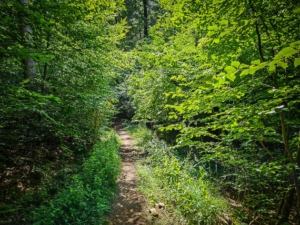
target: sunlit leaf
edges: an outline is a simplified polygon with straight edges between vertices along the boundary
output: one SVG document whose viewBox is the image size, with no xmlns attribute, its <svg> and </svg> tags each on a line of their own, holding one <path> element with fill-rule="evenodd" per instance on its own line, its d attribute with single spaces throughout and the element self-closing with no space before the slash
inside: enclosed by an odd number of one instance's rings
<svg viewBox="0 0 300 225">
<path fill-rule="evenodd" d="M 276 71 L 276 67 L 274 62 L 271 62 L 269 65 L 268 70 L 270 73 L 275 72 Z"/>
<path fill-rule="evenodd" d="M 290 47 L 285 47 L 287 48 L 283 48 L 274 58 L 275 59 L 279 59 L 289 57 L 297 53 L 297 52 L 294 48 Z"/>
<path fill-rule="evenodd" d="M 297 67 L 300 65 L 300 58 L 296 58 L 294 61 L 294 66 Z"/>
<path fill-rule="evenodd" d="M 290 45 L 291 47 L 295 47 L 300 46 L 300 40 L 298 41 L 292 42 Z"/>
<path fill-rule="evenodd" d="M 228 67 L 224 67 L 226 68 L 224 69 L 226 73 L 230 74 L 228 73 L 234 73 L 232 72 L 237 71 L 235 70 L 237 69 L 232 66 L 226 66 Z"/>
<path fill-rule="evenodd" d="M 220 41 L 219 37 L 218 39 L 217 37 L 215 40 L 214 38 L 214 43 L 218 44 Z"/>
<path fill-rule="evenodd" d="M 214 26 L 208 26 L 208 30 L 211 31 L 217 31 L 218 29 L 217 25 L 212 25 Z"/>
<path fill-rule="evenodd" d="M 240 77 L 241 77 L 245 76 L 249 74 L 249 70 L 247 69 L 245 70 L 243 70 L 240 75 Z"/>
<path fill-rule="evenodd" d="M 255 60 L 251 62 L 252 65 L 256 65 L 260 64 L 260 60 Z"/>
<path fill-rule="evenodd" d="M 278 61 L 275 63 L 284 69 L 286 69 L 288 67 L 287 63 L 286 63 L 282 61 Z"/>
<path fill-rule="evenodd" d="M 234 81 L 236 77 L 236 75 L 232 73 L 230 74 L 228 74 L 227 77 L 229 80 Z"/>
<path fill-rule="evenodd" d="M 231 66 L 236 67 L 234 68 L 239 68 L 240 64 L 241 63 L 237 61 L 233 61 L 231 64 Z"/>
</svg>

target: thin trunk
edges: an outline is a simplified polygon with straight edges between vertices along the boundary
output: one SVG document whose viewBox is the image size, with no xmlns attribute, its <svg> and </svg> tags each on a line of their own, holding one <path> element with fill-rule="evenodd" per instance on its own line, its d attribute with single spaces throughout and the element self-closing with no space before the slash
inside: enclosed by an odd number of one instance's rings
<svg viewBox="0 0 300 225">
<path fill-rule="evenodd" d="M 300 177 L 299 170 L 300 169 L 296 170 L 294 166 L 293 168 L 293 172 L 294 172 L 297 185 L 296 190 L 297 195 L 297 199 L 298 217 L 300 214 L 300 187 L 298 178 Z M 300 143 L 298 146 L 296 157 L 296 165 L 299 169 L 300 167 Z M 300 139 L 300 131 L 299 133 L 299 141 Z"/>
<path fill-rule="evenodd" d="M 260 36 L 259 26 L 257 18 L 256 17 L 255 24 L 255 28 L 257 36 L 258 42 L 258 49 L 261 60 L 263 63 L 265 60 L 263 54 L 262 47 L 261 34 Z M 256 12 L 254 7 L 252 3 L 252 0 L 249 0 L 250 7 L 253 13 L 253 16 L 255 16 L 255 12 Z"/>
<path fill-rule="evenodd" d="M 46 94 L 44 93 L 45 91 L 45 85 L 47 77 L 48 73 L 47 75 L 48 67 L 48 63 L 46 62 L 44 63 L 43 74 L 43 80 L 42 91 L 41 89 L 42 94 Z M 50 34 L 48 32 L 47 38 L 46 49 L 47 51 L 50 45 Z"/>
<path fill-rule="evenodd" d="M 148 35 L 148 0 L 143 0 L 144 17 L 144 36 L 147 37 Z"/>
</svg>

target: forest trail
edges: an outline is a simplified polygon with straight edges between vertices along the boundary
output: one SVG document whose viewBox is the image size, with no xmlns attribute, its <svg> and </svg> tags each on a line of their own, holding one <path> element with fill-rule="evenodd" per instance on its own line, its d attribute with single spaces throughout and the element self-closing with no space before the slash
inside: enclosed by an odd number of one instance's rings
<svg viewBox="0 0 300 225">
<path fill-rule="evenodd" d="M 145 198 L 138 190 L 137 185 L 138 180 L 134 163 L 138 155 L 132 145 L 132 139 L 123 128 L 121 124 L 116 124 L 115 128 L 121 139 L 122 143 L 120 154 L 122 158 L 122 170 L 117 181 L 118 185 L 118 190 L 116 194 L 115 200 L 112 207 L 112 211 L 109 216 L 110 225 L 124 225 L 129 224 L 142 225 L 151 224 L 151 219 L 149 219 L 149 214 L 146 209 L 147 205 Z"/>
</svg>

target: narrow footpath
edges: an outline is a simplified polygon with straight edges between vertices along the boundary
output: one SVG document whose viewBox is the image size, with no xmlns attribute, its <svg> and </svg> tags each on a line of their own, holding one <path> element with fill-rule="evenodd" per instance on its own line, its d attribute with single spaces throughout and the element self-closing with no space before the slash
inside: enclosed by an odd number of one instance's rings
<svg viewBox="0 0 300 225">
<path fill-rule="evenodd" d="M 146 211 L 147 206 L 144 195 L 140 194 L 137 188 L 137 184 L 138 178 L 137 179 L 136 169 L 134 164 L 137 157 L 137 153 L 134 149 L 132 145 L 132 139 L 126 132 L 120 124 L 116 124 L 115 128 L 121 139 L 122 143 L 120 154 L 122 158 L 122 170 L 117 181 L 118 185 L 118 189 L 112 209 L 112 211 L 109 216 L 110 225 L 124 225 L 128 224 L 143 225 L 152 224 L 151 217 L 150 219 L 147 210 Z"/>
</svg>

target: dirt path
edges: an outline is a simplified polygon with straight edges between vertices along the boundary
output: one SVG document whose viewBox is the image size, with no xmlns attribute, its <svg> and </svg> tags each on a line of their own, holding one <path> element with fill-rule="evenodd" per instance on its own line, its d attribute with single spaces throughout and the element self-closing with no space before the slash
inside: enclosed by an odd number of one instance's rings
<svg viewBox="0 0 300 225">
<path fill-rule="evenodd" d="M 137 156 L 137 152 L 133 149 L 132 144 L 132 139 L 124 130 L 121 125 L 116 125 L 115 127 L 122 141 L 122 146 L 120 152 L 122 159 L 122 171 L 117 181 L 119 187 L 113 206 L 112 211 L 109 217 L 110 225 L 121 225 L 132 224 L 141 225 L 152 224 L 151 219 L 149 222 L 149 214 L 146 209 L 147 208 L 145 198 L 142 194 L 140 194 L 137 188 L 137 180 L 136 169 L 134 163 Z"/>
</svg>

